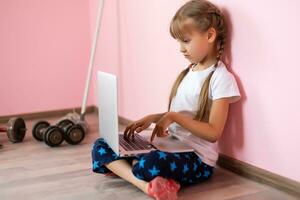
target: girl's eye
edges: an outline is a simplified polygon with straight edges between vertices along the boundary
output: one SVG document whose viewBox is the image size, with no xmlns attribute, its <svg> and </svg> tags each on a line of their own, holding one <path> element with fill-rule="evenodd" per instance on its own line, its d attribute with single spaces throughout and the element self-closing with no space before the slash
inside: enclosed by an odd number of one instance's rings
<svg viewBox="0 0 300 200">
<path fill-rule="evenodd" d="M 184 43 L 186 43 L 190 42 L 190 40 L 183 40 Z"/>
</svg>

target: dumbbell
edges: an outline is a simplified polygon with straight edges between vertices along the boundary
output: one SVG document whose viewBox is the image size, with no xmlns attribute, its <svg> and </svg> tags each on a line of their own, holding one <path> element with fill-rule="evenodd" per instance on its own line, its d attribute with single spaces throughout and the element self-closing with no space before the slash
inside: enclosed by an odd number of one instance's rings
<svg viewBox="0 0 300 200">
<path fill-rule="evenodd" d="M 9 139 L 12 143 L 15 143 L 22 142 L 25 136 L 27 130 L 26 127 L 24 119 L 20 118 L 11 118 L 8 122 L 6 126 L 7 127 L 0 127 L 0 132 L 6 132 Z"/>
<path fill-rule="evenodd" d="M 64 134 L 64 138 L 68 144 L 74 145 L 78 144 L 84 139 L 85 135 L 85 130 L 81 124 L 79 123 L 74 123 L 72 120 L 68 119 L 64 119 L 60 121 L 59 121 L 57 125 L 57 126 L 61 128 Z"/>
<path fill-rule="evenodd" d="M 33 128 L 32 133 L 33 136 L 36 140 L 41 141 L 45 141 L 45 142 L 48 146 L 55 147 L 60 145 L 65 139 L 67 143 L 74 145 L 78 144 L 84 139 L 85 133 L 84 129 L 79 125 L 67 119 L 65 119 L 58 122 L 57 125 L 52 126 L 46 121 L 41 121 L 36 123 Z"/>
<path fill-rule="evenodd" d="M 62 130 L 60 128 L 56 126 L 52 126 L 46 121 L 39 121 L 34 125 L 32 130 L 32 134 L 35 139 L 39 141 L 45 141 L 45 143 L 49 146 L 54 147 L 58 146 L 62 143 L 64 139 Z"/>
<path fill-rule="evenodd" d="M 62 117 L 58 123 L 58 127 L 59 125 L 63 130 L 65 137 L 66 142 L 73 145 L 79 144 L 84 138 L 86 133 L 88 132 L 88 125 L 85 121 L 81 119 L 79 114 L 74 111 L 73 113 L 69 113 Z"/>
</svg>

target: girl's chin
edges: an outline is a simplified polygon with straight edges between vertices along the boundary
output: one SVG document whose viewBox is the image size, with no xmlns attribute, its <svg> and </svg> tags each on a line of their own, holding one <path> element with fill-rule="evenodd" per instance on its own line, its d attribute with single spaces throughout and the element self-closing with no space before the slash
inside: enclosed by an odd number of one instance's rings
<svg viewBox="0 0 300 200">
<path fill-rule="evenodd" d="M 186 59 L 190 61 L 192 61 L 192 58 L 188 56 L 185 56 Z"/>
</svg>

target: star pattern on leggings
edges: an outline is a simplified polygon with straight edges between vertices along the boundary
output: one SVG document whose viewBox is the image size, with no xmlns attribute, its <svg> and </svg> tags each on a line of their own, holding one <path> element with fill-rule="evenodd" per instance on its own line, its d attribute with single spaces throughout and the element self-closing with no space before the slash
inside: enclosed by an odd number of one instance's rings
<svg viewBox="0 0 300 200">
<path fill-rule="evenodd" d="M 139 168 L 144 168 L 144 164 L 145 162 L 144 158 L 141 158 L 141 160 L 139 160 Z"/>
<path fill-rule="evenodd" d="M 208 171 L 204 171 L 204 177 L 208 178 L 207 177 L 209 176 L 210 172 Z"/>
<path fill-rule="evenodd" d="M 196 175 L 196 178 L 200 178 L 202 174 L 200 171 L 199 174 Z"/>
<path fill-rule="evenodd" d="M 148 170 L 151 174 L 152 177 L 158 175 L 160 171 L 159 169 L 156 169 L 156 166 L 153 166 L 153 168 Z"/>
<path fill-rule="evenodd" d="M 96 170 L 94 169 L 99 168 L 98 163 L 100 162 L 98 161 L 93 161 L 93 169 Z"/>
<path fill-rule="evenodd" d="M 194 165 L 193 170 L 196 171 L 197 167 L 197 163 L 193 163 Z"/>
<path fill-rule="evenodd" d="M 204 177 L 208 178 L 211 174 L 209 166 L 204 164 L 199 156 L 194 162 L 189 163 L 192 160 L 195 158 L 190 154 L 185 154 L 173 153 L 173 157 L 165 152 L 161 151 L 157 151 L 158 158 L 158 162 L 162 162 L 159 160 L 164 160 L 168 161 L 171 173 L 177 170 L 183 174 L 182 180 L 189 183 L 193 183 L 198 179 L 193 178 L 199 178 Z M 158 175 L 163 173 L 165 169 L 161 172 L 161 170 L 157 165 L 149 166 L 145 165 L 146 161 L 143 157 L 140 157 L 138 164 L 139 168 L 146 168 L 152 177 L 158 176 Z M 110 155 L 115 159 L 119 157 L 116 153 L 108 151 L 107 150 L 106 146 L 98 145 L 95 142 L 92 146 L 92 150 L 99 153 L 100 157 L 105 154 Z M 93 170 L 99 173 L 103 173 L 107 170 L 101 166 L 99 160 L 95 160 L 92 162 Z M 191 179 L 185 177 L 189 171 L 193 171 L 194 177 Z M 178 165 L 179 163 L 177 159 L 183 159 L 181 158 L 190 159 L 185 161 L 187 162 L 182 164 Z M 138 179 L 143 180 L 144 176 L 140 173 L 134 174 Z M 203 167 L 203 171 L 199 173 L 199 169 Z M 101 142 L 105 140 L 100 139 Z M 100 146 L 100 150 L 99 147 Z"/>
<path fill-rule="evenodd" d="M 175 171 L 175 170 L 177 167 L 175 162 L 171 162 L 173 163 L 170 163 L 170 167 L 172 172 Z"/>
<path fill-rule="evenodd" d="M 176 153 L 174 153 L 174 156 L 179 159 L 180 159 L 180 155 Z"/>
<path fill-rule="evenodd" d="M 98 151 L 100 153 L 101 157 L 102 155 L 107 153 L 105 149 L 101 147 Z"/>
<path fill-rule="evenodd" d="M 157 152 L 159 155 L 159 159 L 163 159 L 166 160 L 166 158 L 167 154 L 163 152 L 159 152 L 161 151 Z"/>
<path fill-rule="evenodd" d="M 188 165 L 186 164 L 185 163 L 184 168 L 182 172 L 185 174 L 188 170 L 189 171 Z"/>
</svg>

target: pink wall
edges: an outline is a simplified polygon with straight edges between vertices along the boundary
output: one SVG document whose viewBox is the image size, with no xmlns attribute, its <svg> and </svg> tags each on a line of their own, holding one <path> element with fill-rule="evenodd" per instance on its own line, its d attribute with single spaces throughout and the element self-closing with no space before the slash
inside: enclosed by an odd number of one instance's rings
<svg viewBox="0 0 300 200">
<path fill-rule="evenodd" d="M 300 162 L 296 153 L 299 148 L 300 135 L 297 125 L 300 114 L 298 104 L 300 97 L 296 91 L 300 89 L 297 83 L 297 77 L 300 72 L 297 63 L 297 50 L 300 40 L 298 36 L 300 31 L 297 20 L 300 16 L 298 10 L 300 2 L 294 0 L 285 5 L 278 1 L 242 1 L 234 0 L 230 1 L 216 0 L 214 2 L 222 8 L 231 22 L 231 39 L 228 56 L 229 58 L 228 67 L 236 76 L 243 98 L 240 102 L 231 106 L 229 119 L 220 144 L 220 152 L 253 165 L 292 179 L 300 181 Z M 120 115 L 134 120 L 150 113 L 166 111 L 168 97 L 172 83 L 177 75 L 188 63 L 179 52 L 179 46 L 169 35 L 168 26 L 172 16 L 184 1 L 180 0 L 153 0 L 145 1 L 135 0 L 117 1 L 106 1 L 104 23 L 97 57 L 96 68 L 116 73 L 119 77 L 120 98 L 119 107 Z M 91 18 L 94 19 L 95 7 L 91 6 Z M 96 0 L 91 0 L 91 5 L 95 4 Z"/>
<path fill-rule="evenodd" d="M 298 119 L 300 119 L 299 104 L 300 96 L 296 91 L 300 91 L 300 86 L 297 82 L 298 75 L 300 71 L 297 65 L 300 29 L 298 21 L 300 14 L 297 9 L 300 5 L 300 1 L 292 0 L 285 4 L 280 1 L 273 1 L 269 0 L 261 1 L 224 1 L 220 0 L 215 2 L 226 9 L 230 15 L 232 26 L 231 56 L 232 60 L 231 66 L 233 70 L 238 76 L 244 99 L 240 104 L 233 106 L 230 118 L 229 124 L 223 138 L 221 148 L 223 152 L 231 156 L 289 178 L 300 181 L 300 163 L 298 155 L 300 138 L 298 124 Z"/>
<path fill-rule="evenodd" d="M 45 0 L 41 1 L 31 0 L 24 1 L 20 0 L 0 0 L 0 73 L 1 77 L 0 82 L 0 89 L 1 93 L 0 102 L 0 116 L 60 109 L 77 107 L 81 105 L 89 53 L 90 43 L 89 4 L 84 0 L 66 0 L 62 1 L 58 0 Z M 90 98 L 88 104 L 91 106 L 93 98 Z"/>
</svg>

